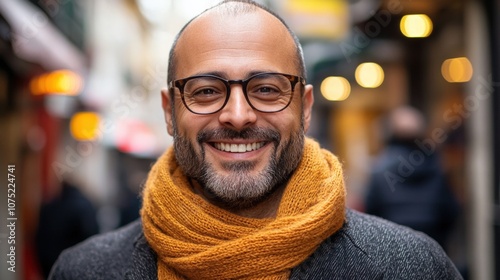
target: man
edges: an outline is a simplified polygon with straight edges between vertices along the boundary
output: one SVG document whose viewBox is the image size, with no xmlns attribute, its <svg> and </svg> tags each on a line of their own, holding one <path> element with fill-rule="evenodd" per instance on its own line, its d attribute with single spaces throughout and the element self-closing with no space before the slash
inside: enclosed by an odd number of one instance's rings
<svg viewBox="0 0 500 280">
<path fill-rule="evenodd" d="M 93 238 L 62 254 L 52 273 L 52 279 L 350 279 L 424 279 L 460 279 L 453 265 L 439 246 L 427 236 L 376 218 L 345 209 L 344 188 L 341 166 L 335 157 L 304 136 L 309 126 L 313 101 L 312 86 L 305 83 L 305 73 L 301 49 L 297 39 L 279 18 L 250 1 L 225 1 L 206 11 L 188 23 L 180 33 L 171 51 L 169 66 L 168 89 L 162 90 L 162 100 L 168 132 L 174 137 L 174 146 L 160 157 L 150 173 L 144 190 L 141 220 L 115 232 Z"/>
</svg>

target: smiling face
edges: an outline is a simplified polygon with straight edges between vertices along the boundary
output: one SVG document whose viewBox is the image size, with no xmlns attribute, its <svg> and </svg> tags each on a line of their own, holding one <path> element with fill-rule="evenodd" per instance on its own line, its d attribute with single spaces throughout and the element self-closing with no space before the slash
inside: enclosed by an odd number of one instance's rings
<svg viewBox="0 0 500 280">
<path fill-rule="evenodd" d="M 313 101 L 312 86 L 303 86 L 296 84 L 292 103 L 285 110 L 274 113 L 263 113 L 253 110 L 246 100 L 240 85 L 232 85 L 229 101 L 223 109 L 216 113 L 208 115 L 192 114 L 182 103 L 179 90 L 175 89 L 172 103 L 170 93 L 166 90 L 162 90 L 162 103 L 169 133 L 174 136 L 174 146 L 177 160 L 186 175 L 196 180 L 204 190 L 203 194 L 207 199 L 217 201 L 229 208 L 245 208 L 264 200 L 288 179 L 297 166 L 302 156 L 304 134 L 309 125 L 311 108 Z M 222 15 L 216 10 L 211 10 L 202 15 L 189 24 L 176 45 L 176 61 L 175 78 L 185 78 L 195 75 L 210 74 L 233 80 L 245 79 L 256 73 L 275 72 L 300 75 L 297 63 L 297 53 L 293 39 L 281 22 L 270 14 L 262 10 L 235 15 Z"/>
</svg>

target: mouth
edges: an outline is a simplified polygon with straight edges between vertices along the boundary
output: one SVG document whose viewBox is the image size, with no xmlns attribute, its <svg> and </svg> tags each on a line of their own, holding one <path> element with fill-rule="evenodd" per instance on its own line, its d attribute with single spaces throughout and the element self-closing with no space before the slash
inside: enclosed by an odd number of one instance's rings
<svg viewBox="0 0 500 280">
<path fill-rule="evenodd" d="M 212 146 L 221 151 L 233 153 L 244 153 L 253 151 L 257 150 L 261 148 L 265 145 L 265 142 L 257 142 L 244 144 L 226 143 L 219 142 L 215 143 L 212 143 Z"/>
</svg>

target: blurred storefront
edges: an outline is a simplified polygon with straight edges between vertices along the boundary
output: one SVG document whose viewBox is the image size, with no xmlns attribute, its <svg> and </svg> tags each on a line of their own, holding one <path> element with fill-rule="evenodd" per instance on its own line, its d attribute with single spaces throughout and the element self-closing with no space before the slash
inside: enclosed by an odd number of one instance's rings
<svg viewBox="0 0 500 280">
<path fill-rule="evenodd" d="M 0 162 L 6 179 L 8 165 L 15 165 L 16 185 L 16 274 L 6 270 L 9 232 L 0 229 L 0 279 L 42 279 L 34 243 L 40 205 L 58 195 L 63 180 L 72 180 L 96 207 L 101 231 L 110 230 L 137 217 L 140 204 L 138 195 L 151 163 L 172 142 L 165 129 L 159 91 L 166 83 L 168 52 L 175 35 L 188 19 L 219 1 L 172 0 L 168 1 L 141 0 L 93 1 L 63 0 L 5 0 L 0 3 L 0 129 Z M 269 0 L 259 2 L 275 10 L 287 20 L 302 42 L 308 71 L 307 81 L 315 87 L 315 109 L 309 134 L 338 155 L 346 170 L 349 206 L 363 211 L 363 200 L 371 164 L 383 147 L 384 131 L 381 125 L 381 118 L 392 109 L 402 105 L 411 105 L 423 111 L 429 123 L 428 135 L 420 151 L 432 153 L 439 149 L 443 154 L 443 164 L 455 193 L 464 209 L 449 246 L 450 256 L 469 279 L 500 279 L 500 178 L 500 102 L 498 82 L 500 78 L 500 23 L 498 18 L 500 7 L 497 1 L 449 0 L 432 1 L 390 0 L 349 1 L 345 0 Z M 6 222 L 9 210 L 1 202 L 0 219 Z M 7 198 L 7 185 L 1 184 L 0 199 Z"/>
<path fill-rule="evenodd" d="M 76 27 L 81 27 L 82 23 L 77 17 L 71 17 L 71 22 L 67 13 L 75 8 L 74 3 L 67 1 L 64 10 L 45 10 L 41 8 L 58 8 L 55 6 L 47 7 L 24 1 L 1 1 L 0 6 L 1 21 L 0 102 L 1 109 L 0 120 L 2 135 L 0 142 L 1 165 L 5 167 L 2 173 L 8 184 L 2 184 L 1 193 L 2 201 L 1 218 L 14 227 L 8 231 L 2 228 L 0 246 L 2 267 L 0 274 L 1 279 L 37 279 L 39 272 L 34 243 L 34 237 L 37 227 L 39 206 L 44 198 L 50 197 L 52 187 L 54 181 L 50 167 L 54 159 L 55 152 L 60 144 L 61 133 L 64 129 L 60 118 L 51 113 L 50 105 L 57 101 L 57 97 L 51 98 L 35 94 L 30 87 L 31 82 L 35 77 L 48 74 L 63 68 L 82 76 L 86 69 L 86 60 L 81 48 L 82 32 Z M 70 23 L 75 24 L 63 32 L 60 27 L 64 26 L 68 27 Z M 68 16 L 65 20 L 60 18 L 61 14 Z"/>
<path fill-rule="evenodd" d="M 348 205 L 362 211 L 368 176 L 375 156 L 383 149 L 385 133 L 382 120 L 390 110 L 403 105 L 410 105 L 422 111 L 429 123 L 427 137 L 421 141 L 417 152 L 424 154 L 443 152 L 443 166 L 450 180 L 453 191 L 460 201 L 463 211 L 448 252 L 459 268 L 472 279 L 498 279 L 498 241 L 499 158 L 498 83 L 497 59 L 499 23 L 496 16 L 499 8 L 497 2 L 459 1 L 279 1 L 276 5 L 284 16 L 291 19 L 292 28 L 307 25 L 299 35 L 303 41 L 305 57 L 308 64 L 309 81 L 315 86 L 316 124 L 309 133 L 323 142 L 323 146 L 332 149 L 343 161 L 347 171 Z M 324 23 L 345 22 L 346 18 L 350 22 L 346 28 L 342 23 L 324 33 Z M 320 16 L 311 16 L 311 11 L 321 11 Z"/>
</svg>

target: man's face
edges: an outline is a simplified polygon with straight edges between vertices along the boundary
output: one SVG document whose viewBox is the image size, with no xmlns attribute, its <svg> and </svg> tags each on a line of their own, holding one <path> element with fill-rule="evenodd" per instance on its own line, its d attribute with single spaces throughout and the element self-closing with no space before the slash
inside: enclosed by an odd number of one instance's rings
<svg viewBox="0 0 500 280">
<path fill-rule="evenodd" d="M 197 181 L 204 190 L 204 195 L 223 203 L 230 208 L 245 208 L 264 199 L 281 184 L 285 183 L 301 159 L 305 131 L 309 126 L 311 106 L 313 102 L 312 87 L 308 85 L 302 95 L 301 85 L 296 84 L 292 103 L 285 110 L 274 113 L 263 113 L 253 110 L 247 102 L 240 85 L 232 85 L 229 101 L 221 111 L 208 115 L 197 115 L 188 111 L 181 100 L 179 90 L 175 89 L 174 100 L 174 108 L 171 107 L 170 96 L 167 90 L 162 90 L 162 101 L 169 133 L 174 136 L 174 144 L 177 161 L 186 174 Z M 222 17 L 211 12 L 205 13 L 190 24 L 178 42 L 176 50 L 177 65 L 176 72 L 176 79 L 203 74 L 214 74 L 225 79 L 238 80 L 247 78 L 256 73 L 267 72 L 277 72 L 295 75 L 299 75 L 295 57 L 296 53 L 293 40 L 283 25 L 275 18 L 262 11 L 242 15 Z"/>
</svg>

